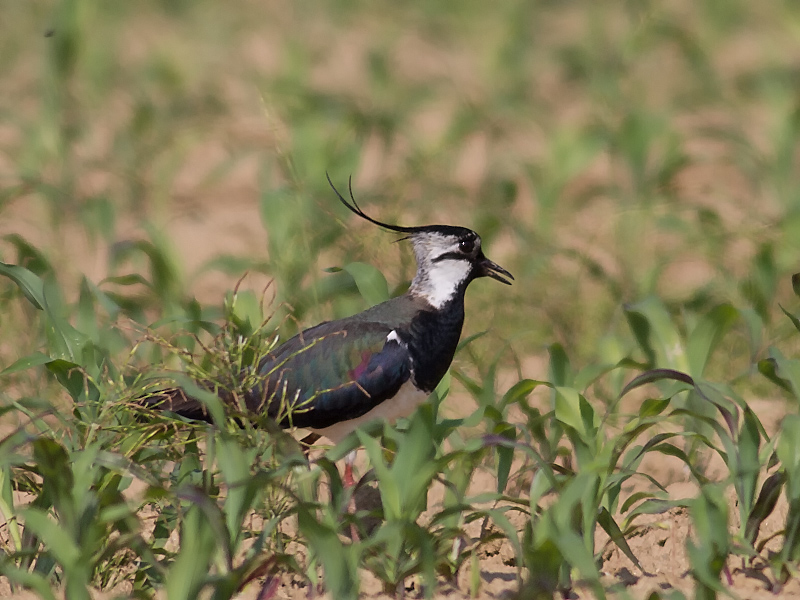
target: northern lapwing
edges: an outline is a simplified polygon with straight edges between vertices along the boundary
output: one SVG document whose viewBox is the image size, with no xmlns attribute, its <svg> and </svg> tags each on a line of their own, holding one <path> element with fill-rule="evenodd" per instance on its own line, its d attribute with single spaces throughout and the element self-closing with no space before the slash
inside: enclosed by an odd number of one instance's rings
<svg viewBox="0 0 800 600">
<path fill-rule="evenodd" d="M 412 413 L 435 389 L 452 362 L 463 329 L 465 288 L 476 278 L 490 277 L 509 286 L 514 276 L 484 255 L 479 235 L 469 228 L 445 225 L 406 227 L 384 223 L 365 214 L 355 200 L 350 186 L 350 203 L 342 196 L 328 177 L 328 182 L 342 203 L 356 215 L 387 230 L 403 234 L 412 244 L 417 264 L 417 271 L 407 292 L 350 317 L 322 323 L 295 336 L 268 354 L 258 365 L 262 383 L 244 393 L 244 408 L 256 415 L 266 414 L 284 427 L 307 428 L 336 444 L 362 424 L 379 419 L 395 420 Z M 153 394 L 146 403 L 191 419 L 210 420 L 204 405 L 178 388 Z M 345 482 L 353 485 L 352 459 L 346 465 Z M 222 401 L 230 401 L 223 392 Z"/>
</svg>

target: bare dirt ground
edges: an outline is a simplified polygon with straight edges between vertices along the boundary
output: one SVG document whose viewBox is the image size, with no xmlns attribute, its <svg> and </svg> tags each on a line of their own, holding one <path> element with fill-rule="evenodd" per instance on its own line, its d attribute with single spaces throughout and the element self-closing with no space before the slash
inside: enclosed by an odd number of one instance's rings
<svg viewBox="0 0 800 600">
<path fill-rule="evenodd" d="M 690 597 L 695 593 L 686 547 L 693 534 L 687 509 L 677 508 L 661 514 L 644 516 L 639 522 L 639 531 L 627 540 L 641 566 L 636 566 L 613 545 L 607 546 L 603 555 L 602 571 L 606 585 L 616 590 L 611 596 L 646 598 L 653 592 L 667 593 L 675 589 Z M 443 583 L 433 598 L 438 600 L 504 599 L 525 600 L 518 592 L 520 580 L 512 549 L 506 541 L 497 541 L 484 546 L 479 553 L 479 585 L 476 596 L 469 591 L 474 577 L 468 560 L 455 581 Z M 794 579 L 779 591 L 770 590 L 766 567 L 762 561 L 747 565 L 740 559 L 730 559 L 727 566 L 731 581 L 722 580 L 725 586 L 741 598 L 800 598 L 800 584 Z M 273 583 L 276 598 L 288 600 L 305 600 L 311 596 L 323 600 L 336 600 L 325 594 L 317 595 L 304 583 L 294 578 L 287 577 Z M 392 600 L 400 595 L 384 590 L 380 581 L 364 571 L 362 575 L 362 598 L 370 600 Z M 760 539 L 766 539 L 782 528 L 788 508 L 782 498 L 775 511 L 762 527 Z M 688 499 L 697 496 L 697 487 L 690 483 L 676 483 L 668 487 L 671 499 Z M 404 593 L 406 598 L 424 598 L 425 594 L 418 579 L 413 577 L 406 582 Z M 496 483 L 491 476 L 483 475 L 474 481 L 475 491 L 493 489 Z M 257 599 L 264 583 L 259 581 L 241 594 L 242 600 Z M 572 598 L 594 598 L 593 594 L 577 585 L 573 590 Z M 735 501 L 730 498 L 730 514 L 735 516 Z M 734 516 L 731 524 L 734 528 L 739 526 Z M 777 547 L 773 540 L 767 547 Z M 599 546 L 607 541 L 600 538 Z"/>
<path fill-rule="evenodd" d="M 686 541 L 692 535 L 689 516 L 684 509 L 675 509 L 660 515 L 652 515 L 640 521 L 641 531 L 627 541 L 643 568 L 638 568 L 616 548 L 605 554 L 602 569 L 607 584 L 617 586 L 622 597 L 647 598 L 651 593 L 679 590 L 689 597 L 693 594 L 693 582 L 688 570 Z M 514 565 L 514 553 L 507 543 L 496 542 L 479 551 L 480 584 L 477 595 L 470 595 L 471 568 L 468 562 L 453 583 L 444 583 L 434 596 L 434 600 L 524 599 L 517 594 L 519 586 L 517 569 Z M 741 598 L 763 599 L 780 598 L 792 599 L 800 598 L 800 584 L 794 579 L 778 593 L 769 590 L 762 567 L 751 567 L 732 559 L 728 564 L 732 582 L 725 586 Z M 284 600 L 305 600 L 312 598 L 335 600 L 326 594 L 318 594 L 301 580 L 287 576 L 270 583 L 260 580 L 254 582 L 237 597 L 243 600 L 257 600 L 265 588 L 274 589 L 273 598 Z M 366 600 L 391 600 L 399 596 L 383 589 L 382 584 L 368 573 L 362 573 L 362 597 Z M 779 529 L 786 514 L 786 504 L 779 504 L 774 515 L 769 519 L 762 531 L 762 539 Z M 6 581 L 0 579 L 0 597 L 12 597 L 24 600 L 39 598 L 32 592 L 12 592 Z M 404 593 L 406 598 L 425 598 L 419 579 L 413 578 L 406 582 Z M 128 585 L 121 585 L 116 590 L 92 595 L 97 600 L 111 599 L 129 593 Z M 695 490 L 688 484 L 676 484 L 669 489 L 675 498 L 689 497 Z M 591 592 L 575 587 L 573 598 L 593 597 Z M 487 481 L 490 488 L 494 483 Z"/>
</svg>

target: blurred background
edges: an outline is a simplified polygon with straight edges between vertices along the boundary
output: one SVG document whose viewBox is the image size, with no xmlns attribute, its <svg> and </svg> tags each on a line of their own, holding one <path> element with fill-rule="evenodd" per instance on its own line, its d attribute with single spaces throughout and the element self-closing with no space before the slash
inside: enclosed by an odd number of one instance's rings
<svg viewBox="0 0 800 600">
<path fill-rule="evenodd" d="M 309 598 L 318 587 L 320 563 L 330 598 L 356 598 L 364 570 L 384 589 L 403 593 L 406 578 L 423 576 L 424 592 L 453 583 L 468 562 L 470 599 L 487 587 L 508 597 L 572 597 L 569 574 L 580 572 L 586 594 L 601 598 L 610 572 L 625 586 L 636 582 L 626 538 L 645 562 L 639 597 L 654 597 L 648 570 L 664 574 L 655 595 L 697 583 L 697 597 L 716 595 L 725 558 L 738 581 L 773 596 L 797 572 L 800 504 L 800 334 L 800 214 L 800 3 L 796 0 L 504 0 L 327 0 L 9 1 L 0 15 L 0 575 L 42 591 L 59 584 L 72 599 L 120 584 L 144 597 L 165 586 L 169 598 L 193 598 L 211 585 L 220 599 L 263 574 L 263 598 L 281 573 L 290 597 Z M 393 507 L 376 531 L 349 508 L 334 464 L 336 447 L 303 476 L 295 466 L 305 462 L 295 442 L 268 429 L 184 427 L 169 417 L 143 419 L 137 403 L 147 384 L 180 370 L 201 381 L 239 380 L 277 338 L 334 317 L 350 315 L 406 288 L 416 268 L 408 244 L 347 212 L 328 185 L 325 173 L 345 193 L 351 176 L 354 196 L 368 215 L 400 225 L 451 224 L 471 227 L 482 236 L 486 255 L 515 275 L 513 287 L 485 279 L 470 285 L 463 346 L 439 390 L 444 416 L 433 400 L 407 426 L 383 430 L 383 448 L 364 441 L 383 506 Z M 426 489 L 433 495 L 428 520 L 418 519 Z M 610 562 L 601 528 L 621 551 Z M 343 542 L 356 524 L 364 542 Z M 0 595 L 18 592 L 0 580 Z"/>
<path fill-rule="evenodd" d="M 0 31 L 0 259 L 58 280 L 70 318 L 87 321 L 82 326 L 148 324 L 177 313 L 211 317 L 245 272 L 240 288 L 266 297 L 303 327 L 366 307 L 352 275 L 325 270 L 360 260 L 380 268 L 392 293 L 400 293 L 413 275 L 413 256 L 404 243 L 347 213 L 327 185 L 325 171 L 343 191 L 351 174 L 355 197 L 369 215 L 406 225 L 444 223 L 468 226 L 482 234 L 487 255 L 516 275 L 511 289 L 481 280 L 469 290 L 465 336 L 488 329 L 491 333 L 459 356 L 456 364 L 479 371 L 501 352 L 507 368 L 531 377 L 546 378 L 547 349 L 557 342 L 580 364 L 616 362 L 636 350 L 622 307 L 654 297 L 682 324 L 726 301 L 748 316 L 717 359 L 717 370 L 749 368 L 754 348 L 794 331 L 777 306 L 793 300 L 789 275 L 800 268 L 800 4 L 794 1 L 676 0 L 671 2 L 525 1 L 279 1 L 140 0 L 134 3 L 65 0 L 5 3 Z M 41 332 L 32 331 L 33 313 L 26 303 L 7 301 L 20 290 L 1 280 L 0 364 L 7 365 L 41 346 Z M 79 311 L 84 298 L 94 298 L 91 311 Z M 131 350 L 121 335 L 117 350 Z"/>
</svg>

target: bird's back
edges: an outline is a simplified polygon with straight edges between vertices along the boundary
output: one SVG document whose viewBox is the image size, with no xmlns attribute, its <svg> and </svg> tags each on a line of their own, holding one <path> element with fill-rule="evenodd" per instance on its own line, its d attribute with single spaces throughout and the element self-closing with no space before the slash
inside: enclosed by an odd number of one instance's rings
<svg viewBox="0 0 800 600">
<path fill-rule="evenodd" d="M 412 362 L 408 349 L 393 332 L 405 330 L 425 304 L 405 294 L 350 317 L 323 323 L 303 331 L 268 354 L 258 366 L 259 382 L 239 397 L 230 390 L 215 389 L 224 402 L 238 406 L 243 399 L 246 410 L 255 415 L 267 415 L 286 427 L 292 426 L 318 429 L 360 417 L 394 395 L 412 376 Z M 191 419 L 206 420 L 210 418 L 202 403 L 177 387 L 144 399 L 146 404 L 168 410 Z"/>
</svg>

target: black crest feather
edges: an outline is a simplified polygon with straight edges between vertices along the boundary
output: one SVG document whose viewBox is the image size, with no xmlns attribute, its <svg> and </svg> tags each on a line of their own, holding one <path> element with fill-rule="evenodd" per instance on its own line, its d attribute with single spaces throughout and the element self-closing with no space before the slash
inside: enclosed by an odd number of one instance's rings
<svg viewBox="0 0 800 600">
<path fill-rule="evenodd" d="M 350 202 L 342 196 L 333 183 L 327 171 L 326 176 L 329 184 L 339 199 L 351 212 L 368 221 L 385 229 L 396 232 L 410 234 L 412 235 L 422 233 L 436 233 L 447 235 L 460 237 L 465 236 L 475 236 L 476 234 L 470 230 L 462 227 L 445 225 L 435 225 L 412 227 L 394 225 L 382 222 L 367 215 L 358 205 L 354 197 L 352 189 L 352 176 L 348 178 L 348 187 L 350 198 Z"/>
<path fill-rule="evenodd" d="M 383 228 L 393 231 L 403 233 L 412 233 L 421 231 L 426 228 L 416 227 L 406 227 L 388 224 L 377 220 L 367 215 L 358 205 L 354 197 L 352 189 L 352 176 L 348 178 L 348 187 L 351 203 L 346 200 L 334 185 L 327 171 L 326 176 L 329 184 L 341 202 L 353 213 L 366 220 Z"/>
</svg>

